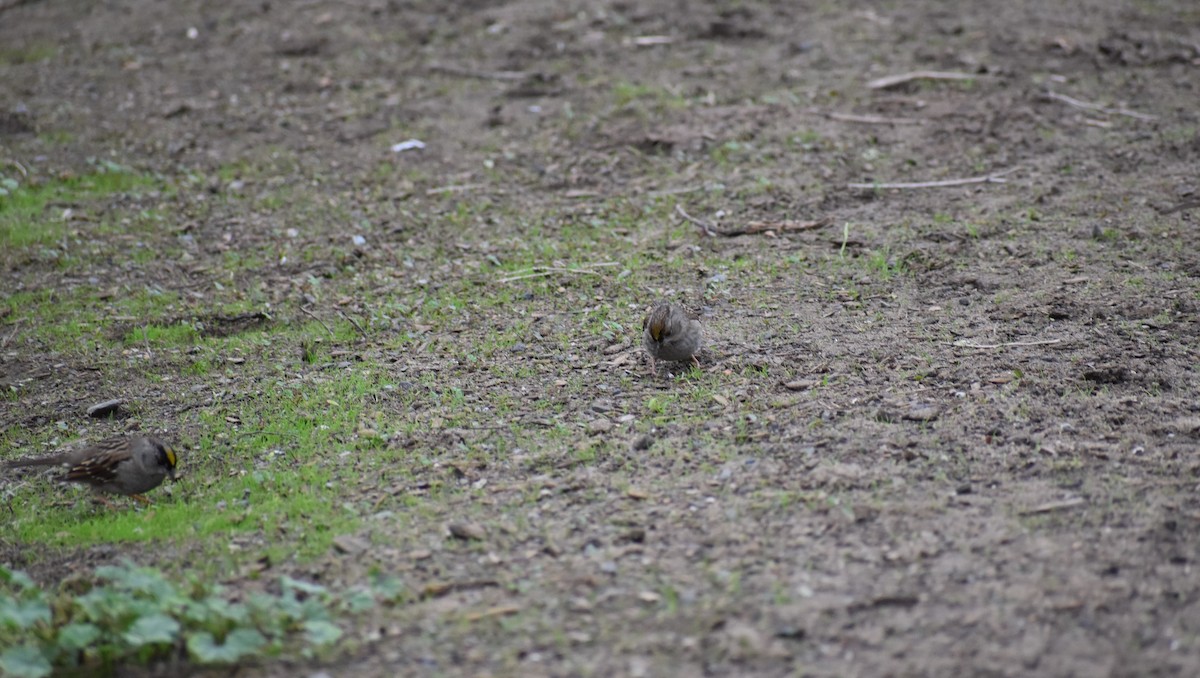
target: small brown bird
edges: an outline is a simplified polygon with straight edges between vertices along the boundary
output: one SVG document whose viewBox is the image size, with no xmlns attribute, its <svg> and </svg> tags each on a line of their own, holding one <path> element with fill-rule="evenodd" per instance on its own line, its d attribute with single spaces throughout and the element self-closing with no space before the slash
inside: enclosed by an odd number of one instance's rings
<svg viewBox="0 0 1200 678">
<path fill-rule="evenodd" d="M 56 479 L 60 482 L 74 482 L 88 485 L 102 503 L 109 504 L 102 494 L 118 494 L 128 496 L 146 505 L 151 502 L 141 494 L 159 486 L 168 476 L 174 480 L 177 459 L 173 450 L 156 438 L 145 436 L 122 436 L 110 438 L 76 450 L 46 457 L 18 460 L 5 463 L 4 468 L 11 468 L 61 465 L 67 467 L 67 471 Z"/>
<path fill-rule="evenodd" d="M 677 361 L 691 361 L 694 365 L 700 366 L 696 354 L 700 349 L 703 342 L 703 331 L 697 315 L 688 312 L 678 305 L 660 301 L 643 320 L 643 344 L 650 358 L 651 371 L 656 373 L 656 360 Z"/>
</svg>

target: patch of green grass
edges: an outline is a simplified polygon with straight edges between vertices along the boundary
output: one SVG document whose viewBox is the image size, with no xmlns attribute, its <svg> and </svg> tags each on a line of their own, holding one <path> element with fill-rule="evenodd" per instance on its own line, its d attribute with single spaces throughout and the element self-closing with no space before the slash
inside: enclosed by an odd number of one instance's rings
<svg viewBox="0 0 1200 678">
<path fill-rule="evenodd" d="M 191 325 L 181 323 L 172 326 L 148 325 L 129 330 L 124 337 L 125 345 L 178 346 L 186 346 L 194 344 L 200 335 Z"/>
<path fill-rule="evenodd" d="M 883 281 L 889 280 L 895 276 L 904 273 L 904 267 L 902 262 L 896 260 L 891 256 L 890 252 L 885 249 L 872 251 L 863 261 L 865 268 L 877 275 Z"/>
<path fill-rule="evenodd" d="M 67 233 L 67 223 L 57 214 L 47 214 L 47 206 L 51 203 L 84 203 L 101 196 L 130 191 L 154 185 L 157 181 L 153 176 L 134 173 L 114 165 L 105 165 L 95 172 L 77 177 L 50 180 L 42 183 L 21 184 L 0 198 L 0 250 L 21 248 L 36 244 L 47 244 L 57 240 Z"/>
<path fill-rule="evenodd" d="M 822 142 L 822 138 L 819 132 L 811 129 L 807 129 L 800 133 L 791 135 L 787 140 L 792 146 L 797 147 L 803 150 L 818 150 Z"/>
<path fill-rule="evenodd" d="M 233 315 L 259 310 L 259 306 L 252 300 L 237 300 L 214 305 L 211 301 L 202 302 L 154 287 L 145 287 L 135 290 L 115 290 L 116 295 L 88 286 L 18 292 L 0 299 L 0 308 L 7 307 L 11 318 L 21 323 L 17 335 L 33 341 L 42 349 L 64 353 L 91 352 L 100 346 L 161 348 L 194 346 L 202 343 L 199 324 L 192 319 L 213 315 Z M 337 338 L 342 340 L 354 338 L 356 332 L 349 323 L 331 323 Z M 243 349 L 242 343 L 255 333 L 249 333 L 218 340 L 222 343 L 228 341 L 230 350 Z M 325 330 L 316 324 L 296 328 L 296 333 L 317 336 Z"/>
<path fill-rule="evenodd" d="M 614 104 L 617 108 L 625 107 L 635 102 L 649 102 L 657 107 L 668 108 L 681 108 L 686 106 L 686 99 L 670 92 L 663 88 L 624 81 L 613 83 L 611 93 Z"/>
<path fill-rule="evenodd" d="M 74 134 L 65 130 L 48 130 L 39 133 L 38 138 L 43 143 L 50 146 L 63 146 L 73 142 L 76 138 Z"/>
<path fill-rule="evenodd" d="M 731 140 L 719 145 L 713 146 L 709 154 L 718 167 L 728 167 L 746 161 L 748 157 L 753 151 L 753 147 L 745 143 L 734 140 Z"/>
<path fill-rule="evenodd" d="M 385 380 L 367 371 L 350 370 L 318 375 L 302 383 L 276 383 L 256 399 L 206 411 L 200 416 L 206 436 L 190 451 L 180 451 L 181 480 L 170 487 L 170 496 L 163 489 L 149 493 L 155 504 L 149 511 L 94 509 L 88 505 L 87 492 L 71 487 L 45 485 L 49 481 L 35 475 L 12 491 L 26 509 L 5 526 L 20 541 L 65 546 L 145 540 L 207 540 L 213 536 L 241 532 L 293 535 L 289 541 L 268 554 L 283 561 L 297 554 L 307 558 L 327 550 L 334 536 L 351 531 L 359 524 L 359 510 L 334 501 L 342 484 L 373 476 L 364 466 L 373 467 L 379 460 L 366 460 L 357 452 L 382 446 L 382 436 L 362 434 L 368 427 L 384 428 L 387 424 L 366 411 L 366 405 L 384 393 Z M 71 509 L 59 506 L 65 493 L 76 492 L 80 500 Z"/>
<path fill-rule="evenodd" d="M 100 334 L 100 330 L 108 323 L 96 291 L 90 289 L 77 288 L 63 291 L 49 289 L 17 292 L 4 299 L 2 303 L 9 307 L 13 320 L 22 322 L 19 333 L 34 338 L 42 349 L 54 351 L 86 350 Z"/>
<path fill-rule="evenodd" d="M 36 43 L 23 48 L 5 47 L 0 49 L 0 66 L 10 66 L 41 61 L 54 57 L 58 51 L 57 46 L 51 43 Z"/>
</svg>

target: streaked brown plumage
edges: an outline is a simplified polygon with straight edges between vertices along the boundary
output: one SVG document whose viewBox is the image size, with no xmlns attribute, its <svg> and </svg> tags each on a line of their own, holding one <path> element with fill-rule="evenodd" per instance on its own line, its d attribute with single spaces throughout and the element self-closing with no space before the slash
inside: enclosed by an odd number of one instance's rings
<svg viewBox="0 0 1200 678">
<path fill-rule="evenodd" d="M 174 451 L 156 438 L 148 436 L 122 436 L 107 439 L 72 451 L 45 457 L 18 460 L 5 463 L 7 469 L 26 467 L 63 466 L 67 469 L 57 480 L 88 485 L 97 495 L 108 494 L 126 495 L 144 503 L 150 502 L 141 494 L 159 486 L 168 477 L 174 479 L 177 459 Z"/>
</svg>

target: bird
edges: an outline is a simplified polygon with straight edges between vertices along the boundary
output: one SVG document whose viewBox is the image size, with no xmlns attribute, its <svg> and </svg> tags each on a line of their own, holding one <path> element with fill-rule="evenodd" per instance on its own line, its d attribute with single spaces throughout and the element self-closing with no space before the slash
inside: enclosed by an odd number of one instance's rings
<svg viewBox="0 0 1200 678">
<path fill-rule="evenodd" d="M 651 372 L 656 374 L 656 360 L 675 361 L 691 361 L 693 365 L 700 366 L 696 354 L 700 349 L 703 342 L 703 331 L 697 315 L 690 313 L 678 305 L 666 302 L 659 302 L 643 319 L 643 344 L 650 359 Z"/>
<path fill-rule="evenodd" d="M 160 440 L 150 436 L 117 436 L 71 451 L 49 456 L 11 461 L 4 464 L 7 469 L 27 467 L 66 466 L 66 472 L 56 478 L 60 482 L 72 482 L 88 485 L 102 503 L 111 506 L 103 494 L 126 495 L 145 505 L 151 502 L 142 494 L 157 487 L 168 477 L 175 480 L 177 458 L 175 452 Z"/>
</svg>

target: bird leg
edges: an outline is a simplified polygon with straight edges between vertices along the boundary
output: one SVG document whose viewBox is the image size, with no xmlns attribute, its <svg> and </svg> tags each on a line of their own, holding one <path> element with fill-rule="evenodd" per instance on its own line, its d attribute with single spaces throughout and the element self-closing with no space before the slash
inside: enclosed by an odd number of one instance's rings
<svg viewBox="0 0 1200 678">
<path fill-rule="evenodd" d="M 697 356 L 694 353 L 691 357 L 691 361 L 695 367 L 699 368 L 700 367 L 700 363 Z"/>
<path fill-rule="evenodd" d="M 116 509 L 117 507 L 105 497 L 99 494 L 94 494 L 93 499 L 98 503 L 102 504 L 109 509 Z"/>
</svg>

